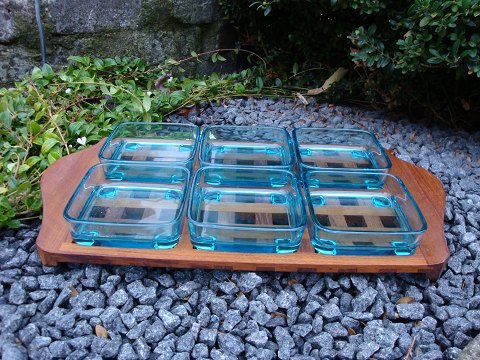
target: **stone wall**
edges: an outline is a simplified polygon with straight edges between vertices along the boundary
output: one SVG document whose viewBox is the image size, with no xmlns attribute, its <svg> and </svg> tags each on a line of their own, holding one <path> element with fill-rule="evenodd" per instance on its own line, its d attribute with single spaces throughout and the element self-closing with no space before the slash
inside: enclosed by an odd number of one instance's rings
<svg viewBox="0 0 480 360">
<path fill-rule="evenodd" d="M 177 59 L 188 56 L 192 50 L 199 52 L 233 45 L 232 31 L 222 21 L 222 14 L 215 0 L 41 0 L 41 12 L 47 52 L 47 62 L 52 65 L 64 65 L 69 55 L 87 55 L 95 57 L 110 57 L 119 56 L 140 57 L 150 63 L 158 63 L 170 56 Z M 0 0 L 0 83 L 8 83 L 19 79 L 33 67 L 40 64 L 41 57 L 39 35 L 35 19 L 34 0 Z M 214 70 L 205 66 L 193 70 L 204 72 Z"/>
</svg>

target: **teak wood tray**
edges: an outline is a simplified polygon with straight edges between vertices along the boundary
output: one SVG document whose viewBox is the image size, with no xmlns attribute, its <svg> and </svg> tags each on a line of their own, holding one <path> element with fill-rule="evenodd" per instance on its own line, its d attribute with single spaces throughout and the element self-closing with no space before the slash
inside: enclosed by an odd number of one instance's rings
<svg viewBox="0 0 480 360">
<path fill-rule="evenodd" d="M 63 217 L 63 211 L 69 199 L 88 168 L 99 162 L 97 155 L 103 141 L 96 145 L 60 159 L 47 169 L 41 180 L 41 189 L 43 201 L 43 222 L 36 242 L 39 255 L 44 265 L 53 266 L 60 262 L 67 262 L 183 268 L 196 268 L 259 271 L 313 272 L 332 273 L 336 272 L 349 273 L 422 273 L 433 280 L 439 277 L 449 256 L 444 233 L 443 224 L 445 201 L 445 193 L 439 180 L 425 170 L 401 160 L 389 153 L 393 165 L 391 172 L 402 179 L 421 209 L 429 226 L 415 253 L 410 256 L 329 256 L 315 253 L 306 229 L 298 252 L 291 254 L 266 254 L 221 252 L 196 250 L 191 247 L 187 224 L 183 225 L 183 234 L 179 243 L 175 248 L 167 250 L 143 249 L 133 249 L 93 246 L 81 246 L 72 242 L 67 221 Z"/>
</svg>

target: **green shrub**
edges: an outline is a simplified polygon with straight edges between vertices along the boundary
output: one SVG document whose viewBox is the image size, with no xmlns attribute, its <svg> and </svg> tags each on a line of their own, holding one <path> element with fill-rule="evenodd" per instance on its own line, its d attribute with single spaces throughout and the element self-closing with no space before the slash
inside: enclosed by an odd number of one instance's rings
<svg viewBox="0 0 480 360">
<path fill-rule="evenodd" d="M 478 102 L 480 95 L 480 0 L 441 1 L 431 0 L 396 1 L 362 0 L 329 0 L 307 1 L 283 0 L 220 0 L 225 11 L 241 34 L 246 34 L 245 43 L 263 49 L 267 54 L 266 58 L 275 59 L 272 63 L 281 64 L 276 70 L 286 79 L 294 80 L 301 85 L 317 86 L 339 66 L 350 68 L 349 76 L 342 82 L 337 84 L 327 96 L 333 100 L 354 98 L 384 105 L 390 108 L 413 109 L 426 109 L 431 116 L 456 118 L 460 116 L 476 118 L 480 109 Z"/>
<path fill-rule="evenodd" d="M 353 61 L 362 61 L 369 67 L 385 68 L 389 66 L 404 73 L 415 72 L 424 72 L 431 68 L 454 69 L 458 78 L 474 74 L 480 78 L 480 60 L 478 51 L 480 47 L 480 33 L 478 29 L 480 22 L 480 2 L 473 0 L 449 1 L 415 0 L 405 13 L 397 12 L 390 14 L 390 31 L 386 33 L 378 33 L 375 25 L 370 25 L 367 30 L 363 25 L 357 29 L 349 36 L 357 51 L 351 53 Z"/>
<path fill-rule="evenodd" d="M 86 57 L 72 57 L 70 66 L 55 73 L 49 65 L 34 69 L 31 75 L 10 89 L 0 89 L 0 226 L 18 226 L 20 219 L 37 215 L 41 208 L 41 199 L 38 180 L 47 167 L 63 156 L 82 149 L 107 136 L 115 125 L 123 121 L 161 121 L 164 116 L 203 101 L 213 101 L 227 97 L 251 95 L 262 93 L 275 95 L 279 90 L 267 87 L 261 79 L 264 72 L 264 66 L 221 77 L 214 73 L 210 76 L 194 79 L 182 76 L 181 64 L 187 61 L 198 61 L 201 56 L 209 56 L 213 62 L 226 59 L 216 51 L 201 54 L 192 53 L 190 58 L 179 61 L 170 60 L 161 66 L 149 67 L 139 59 L 131 60 L 125 58 L 105 59 L 90 59 Z M 168 79 L 170 73 L 175 76 Z"/>
</svg>

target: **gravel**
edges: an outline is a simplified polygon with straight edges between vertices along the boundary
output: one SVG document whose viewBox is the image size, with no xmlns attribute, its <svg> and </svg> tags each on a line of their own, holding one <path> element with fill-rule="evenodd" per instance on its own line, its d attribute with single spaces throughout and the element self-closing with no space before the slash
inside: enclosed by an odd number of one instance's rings
<svg viewBox="0 0 480 360">
<path fill-rule="evenodd" d="M 410 350 L 410 359 L 457 359 L 480 330 L 480 150 L 480 132 L 468 133 L 444 128 L 419 121 L 414 123 L 404 116 L 340 106 L 311 103 L 306 107 L 291 100 L 239 99 L 204 108 L 202 113 L 190 112 L 189 118 L 171 116 L 170 121 L 193 122 L 197 124 L 228 124 L 284 126 L 291 130 L 293 126 L 358 128 L 374 132 L 386 148 L 393 149 L 398 157 L 427 169 L 438 177 L 446 190 L 445 232 L 451 255 L 447 267 L 438 281 L 432 282 L 422 276 L 403 274 L 385 274 L 381 275 L 245 272 L 161 269 L 136 267 L 65 264 L 54 267 L 42 267 L 34 243 L 40 223 L 23 224 L 19 229 L 0 230 L 0 359 L 47 359 L 56 358 L 79 359 L 115 358 L 122 359 L 232 359 L 254 357 L 258 359 L 403 359 Z M 96 336 L 95 325 L 105 327 L 109 338 Z M 398 300 L 408 296 L 415 300 L 407 303 Z"/>
</svg>

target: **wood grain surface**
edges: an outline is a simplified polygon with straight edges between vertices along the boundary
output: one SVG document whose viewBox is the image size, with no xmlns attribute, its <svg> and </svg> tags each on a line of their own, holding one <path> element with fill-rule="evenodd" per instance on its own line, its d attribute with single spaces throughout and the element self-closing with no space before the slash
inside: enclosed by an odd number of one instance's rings
<svg viewBox="0 0 480 360">
<path fill-rule="evenodd" d="M 393 165 L 391 173 L 401 178 L 418 204 L 427 221 L 428 229 L 424 235 L 416 252 L 410 256 L 329 256 L 315 253 L 306 230 L 298 252 L 291 254 L 265 254 L 221 252 L 196 250 L 191 247 L 188 226 L 184 223 L 182 239 L 175 248 L 167 250 L 143 249 L 133 249 L 93 246 L 81 246 L 72 242 L 67 221 L 62 216 L 66 204 L 89 167 L 99 162 L 97 156 L 103 141 L 96 145 L 60 159 L 47 169 L 41 179 L 41 187 L 43 202 L 43 222 L 36 242 L 39 255 L 44 265 L 52 266 L 64 262 L 185 268 L 219 269 L 257 271 L 315 272 L 330 273 L 338 272 L 347 273 L 422 273 L 433 279 L 439 278 L 449 255 L 444 233 L 443 224 L 445 201 L 445 193 L 439 180 L 425 170 L 401 160 L 389 153 Z"/>
</svg>

